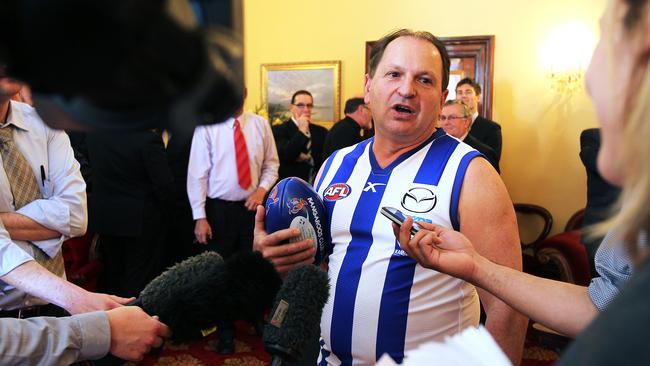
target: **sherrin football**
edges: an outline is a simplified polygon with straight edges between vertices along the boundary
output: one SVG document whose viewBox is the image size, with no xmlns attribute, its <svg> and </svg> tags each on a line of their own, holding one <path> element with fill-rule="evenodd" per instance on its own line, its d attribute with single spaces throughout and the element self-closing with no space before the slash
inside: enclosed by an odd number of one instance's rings
<svg viewBox="0 0 650 366">
<path fill-rule="evenodd" d="M 314 264 L 320 264 L 327 248 L 330 244 L 330 233 L 323 203 L 319 196 L 308 183 L 298 177 L 289 177 L 278 182 L 270 192 L 265 205 L 266 210 L 265 225 L 266 231 L 270 233 L 287 228 L 297 228 L 301 231 L 299 236 L 291 239 L 290 243 L 311 238 L 316 247 Z"/>
</svg>

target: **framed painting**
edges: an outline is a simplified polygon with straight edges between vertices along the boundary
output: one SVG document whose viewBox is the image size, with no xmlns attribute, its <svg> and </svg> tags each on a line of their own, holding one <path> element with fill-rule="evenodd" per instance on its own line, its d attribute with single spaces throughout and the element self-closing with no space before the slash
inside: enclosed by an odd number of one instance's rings
<svg viewBox="0 0 650 366">
<path fill-rule="evenodd" d="M 268 114 L 270 123 L 277 123 L 290 118 L 289 108 L 292 94 L 299 90 L 307 90 L 312 94 L 314 99 L 313 122 L 328 128 L 340 118 L 340 77 L 341 61 L 324 61 L 322 62 L 289 63 L 283 64 L 261 64 L 261 74 L 262 104 Z"/>
<path fill-rule="evenodd" d="M 455 99 L 455 87 L 458 81 L 466 77 L 473 78 L 482 88 L 481 100 L 479 102 L 479 114 L 489 119 L 492 119 L 493 87 L 494 53 L 495 36 L 491 35 L 483 36 L 449 37 L 440 37 L 439 39 L 444 43 L 450 57 L 451 64 L 450 66 L 449 99 Z M 368 41 L 366 44 L 366 73 L 368 72 L 370 52 L 375 41 Z"/>
</svg>

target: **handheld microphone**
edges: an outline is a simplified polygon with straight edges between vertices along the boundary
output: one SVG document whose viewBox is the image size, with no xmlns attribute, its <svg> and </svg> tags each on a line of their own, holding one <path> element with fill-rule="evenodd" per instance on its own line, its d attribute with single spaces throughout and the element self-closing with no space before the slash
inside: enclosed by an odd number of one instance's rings
<svg viewBox="0 0 650 366">
<path fill-rule="evenodd" d="M 300 358 L 307 342 L 319 336 L 320 332 L 320 321 L 323 308 L 329 296 L 329 283 L 327 274 L 315 266 L 310 265 L 297 268 L 288 274 L 275 299 L 271 320 L 265 327 L 263 337 L 266 349 L 272 356 L 272 366 L 288 365 Z"/>
<path fill-rule="evenodd" d="M 158 315 L 161 321 L 169 326 L 173 333 L 172 338 L 178 341 L 184 341 L 202 338 L 202 331 L 211 328 L 220 321 L 229 321 L 255 319 L 261 318 L 266 310 L 272 305 L 273 298 L 280 286 L 281 280 L 272 263 L 266 260 L 258 253 L 238 253 L 225 262 L 219 254 L 212 252 L 205 252 L 174 265 L 150 282 L 141 293 L 139 298 L 130 304 L 142 307 L 149 315 Z"/>
</svg>

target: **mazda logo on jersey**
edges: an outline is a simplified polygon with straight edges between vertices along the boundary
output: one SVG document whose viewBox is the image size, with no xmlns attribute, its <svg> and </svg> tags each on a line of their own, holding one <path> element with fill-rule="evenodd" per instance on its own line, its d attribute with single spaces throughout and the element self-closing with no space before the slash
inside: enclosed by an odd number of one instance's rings
<svg viewBox="0 0 650 366">
<path fill-rule="evenodd" d="M 323 194 L 324 199 L 330 201 L 336 201 L 347 197 L 351 192 L 350 186 L 344 183 L 335 183 L 327 187 Z"/>
<path fill-rule="evenodd" d="M 431 211 L 435 206 L 437 202 L 437 198 L 435 194 L 429 189 L 421 187 L 416 187 L 410 189 L 403 195 L 401 203 L 402 207 L 407 210 L 412 212 L 419 213 L 425 213 Z"/>
</svg>

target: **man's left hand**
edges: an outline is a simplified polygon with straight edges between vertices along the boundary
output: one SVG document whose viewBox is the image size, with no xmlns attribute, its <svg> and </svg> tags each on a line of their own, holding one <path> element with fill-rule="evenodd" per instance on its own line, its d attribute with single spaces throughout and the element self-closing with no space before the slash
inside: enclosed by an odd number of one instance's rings
<svg viewBox="0 0 650 366">
<path fill-rule="evenodd" d="M 257 206 L 261 205 L 263 200 L 266 193 L 266 189 L 259 187 L 246 199 L 245 206 L 249 211 L 256 211 Z"/>
</svg>

